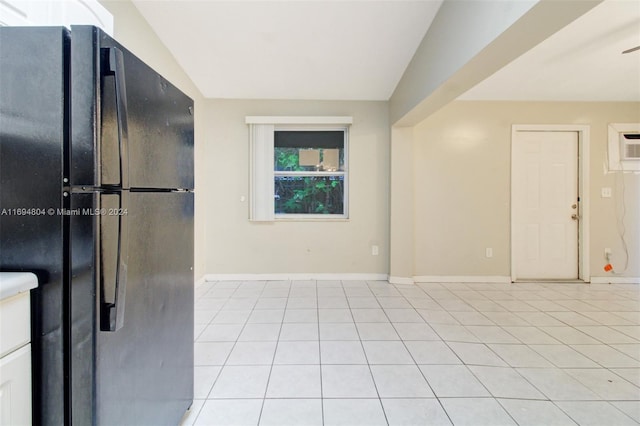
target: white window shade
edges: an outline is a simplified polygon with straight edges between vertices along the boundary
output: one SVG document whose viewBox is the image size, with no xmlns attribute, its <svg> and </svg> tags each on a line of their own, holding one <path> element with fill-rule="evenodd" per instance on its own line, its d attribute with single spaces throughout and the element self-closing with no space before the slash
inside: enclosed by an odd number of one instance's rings
<svg viewBox="0 0 640 426">
<path fill-rule="evenodd" d="M 250 220 L 255 221 L 274 221 L 274 167 L 273 163 L 274 153 L 274 124 L 250 124 L 250 151 L 251 155 L 250 196 Z"/>
</svg>

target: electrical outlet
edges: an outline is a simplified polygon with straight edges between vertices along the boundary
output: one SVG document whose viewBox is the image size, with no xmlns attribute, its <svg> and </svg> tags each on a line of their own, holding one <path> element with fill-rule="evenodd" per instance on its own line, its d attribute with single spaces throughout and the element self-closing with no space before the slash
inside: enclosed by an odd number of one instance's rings
<svg viewBox="0 0 640 426">
<path fill-rule="evenodd" d="M 371 254 L 374 256 L 378 256 L 379 254 L 379 246 L 377 245 L 372 245 L 371 248 Z"/>
<path fill-rule="evenodd" d="M 491 248 L 487 248 L 486 247 L 485 254 L 487 258 L 492 258 L 493 256 L 493 249 Z"/>
</svg>

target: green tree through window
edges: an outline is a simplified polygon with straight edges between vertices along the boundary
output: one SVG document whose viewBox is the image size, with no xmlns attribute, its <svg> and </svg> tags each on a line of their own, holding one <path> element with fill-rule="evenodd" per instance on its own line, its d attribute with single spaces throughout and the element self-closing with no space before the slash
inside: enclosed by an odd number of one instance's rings
<svg viewBox="0 0 640 426">
<path fill-rule="evenodd" d="M 346 212 L 344 207 L 345 188 L 345 176 L 344 157 L 345 131 L 276 131 L 274 145 L 274 180 L 275 214 L 305 214 L 342 215 Z M 317 164 L 301 162 L 301 151 L 310 150 L 311 158 L 317 157 Z"/>
</svg>

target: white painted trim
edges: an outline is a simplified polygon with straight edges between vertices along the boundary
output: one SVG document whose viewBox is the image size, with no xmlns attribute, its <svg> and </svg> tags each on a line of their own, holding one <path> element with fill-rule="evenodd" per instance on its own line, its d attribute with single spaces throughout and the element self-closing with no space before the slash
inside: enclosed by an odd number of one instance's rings
<svg viewBox="0 0 640 426">
<path fill-rule="evenodd" d="M 508 276 L 416 276 L 413 278 L 416 283 L 465 283 L 511 283 L 511 278 Z"/>
<path fill-rule="evenodd" d="M 330 221 L 333 222 L 349 222 L 349 217 L 345 215 L 331 214 L 275 214 L 274 216 L 276 220 L 280 222 L 295 221 L 322 222 Z"/>
<path fill-rule="evenodd" d="M 510 207 L 510 251 L 509 249 L 510 257 L 510 267 L 511 281 L 514 282 L 517 280 L 516 267 L 515 268 L 516 261 L 514 253 L 515 242 L 514 209 L 514 204 L 513 200 L 515 199 L 514 188 L 514 175 L 513 171 L 514 159 L 515 156 L 513 147 L 517 132 L 521 129 L 516 125 L 512 125 L 510 145 L 510 168 L 509 166 L 510 178 L 509 182 L 510 188 L 510 197 L 509 201 Z"/>
<path fill-rule="evenodd" d="M 510 277 L 506 276 L 416 276 L 412 278 L 402 277 L 391 277 L 385 274 L 353 273 L 277 273 L 275 274 L 208 274 L 204 277 L 207 282 L 218 281 L 278 281 L 301 280 L 341 280 L 388 281 L 393 284 L 399 284 L 406 285 L 418 283 L 431 283 L 435 282 L 450 283 L 511 283 Z"/>
<path fill-rule="evenodd" d="M 588 282 L 590 275 L 590 202 L 589 194 L 590 184 L 590 125 L 531 125 L 526 124 L 522 125 L 512 125 L 511 147 L 518 131 L 549 131 L 553 132 L 564 131 L 578 132 L 578 178 L 579 184 L 578 195 L 580 199 L 580 209 L 579 214 L 581 218 L 578 233 L 579 244 L 578 253 L 578 261 L 579 279 Z M 517 281 L 517 272 L 515 266 L 515 257 L 513 253 L 514 242 L 513 199 L 513 185 L 511 185 L 510 209 L 511 213 L 510 241 L 511 245 L 510 253 L 511 259 L 511 282 Z M 513 167 L 513 149 L 511 149 L 511 167 Z"/>
<path fill-rule="evenodd" d="M 414 278 L 389 276 L 389 277 L 388 281 L 392 284 L 410 285 L 415 284 Z"/>
<path fill-rule="evenodd" d="M 340 124 L 351 125 L 354 119 L 350 116 L 246 116 L 245 119 L 246 124 L 311 124 L 333 125 Z"/>
<path fill-rule="evenodd" d="M 621 159 L 620 146 L 620 133 L 640 133 L 640 123 L 609 123 L 608 128 L 608 139 L 607 143 L 608 161 L 608 168 L 607 173 L 621 171 L 625 172 L 640 171 L 640 162 L 635 160 L 627 160 Z"/>
<path fill-rule="evenodd" d="M 289 117 L 247 116 L 245 121 L 249 124 L 250 142 L 250 173 L 249 220 L 253 222 L 273 222 L 277 220 L 297 220 L 302 219 L 329 220 L 344 220 L 349 218 L 349 125 L 353 122 L 352 117 L 323 117 L 311 116 Z M 287 129 L 299 131 L 306 130 L 318 130 L 323 127 L 327 130 L 337 130 L 343 132 L 344 138 L 344 170 L 333 172 L 321 172 L 311 171 L 303 172 L 275 171 L 273 163 L 275 147 L 275 134 L 278 130 Z M 344 184 L 343 201 L 343 214 L 335 215 L 275 214 L 275 204 L 274 197 L 275 185 L 274 176 L 342 176 Z"/>
<path fill-rule="evenodd" d="M 625 277 L 608 276 L 604 277 L 591 277 L 591 284 L 640 284 L 640 277 Z"/>
<path fill-rule="evenodd" d="M 388 274 L 360 273 L 277 273 L 275 274 L 207 274 L 204 279 L 209 282 L 214 281 L 272 281 L 295 280 L 345 280 L 388 281 Z"/>
</svg>

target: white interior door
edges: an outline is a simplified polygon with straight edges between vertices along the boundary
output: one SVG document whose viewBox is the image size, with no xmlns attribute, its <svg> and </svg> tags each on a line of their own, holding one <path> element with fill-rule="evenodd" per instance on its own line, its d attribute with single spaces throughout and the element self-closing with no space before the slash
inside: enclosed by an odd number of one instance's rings
<svg viewBox="0 0 640 426">
<path fill-rule="evenodd" d="M 512 202 L 513 240 L 512 253 L 514 270 L 512 274 L 516 279 L 577 279 L 579 274 L 578 263 L 578 235 L 579 225 L 578 180 L 578 133 L 569 131 L 517 131 L 512 142 Z"/>
</svg>

